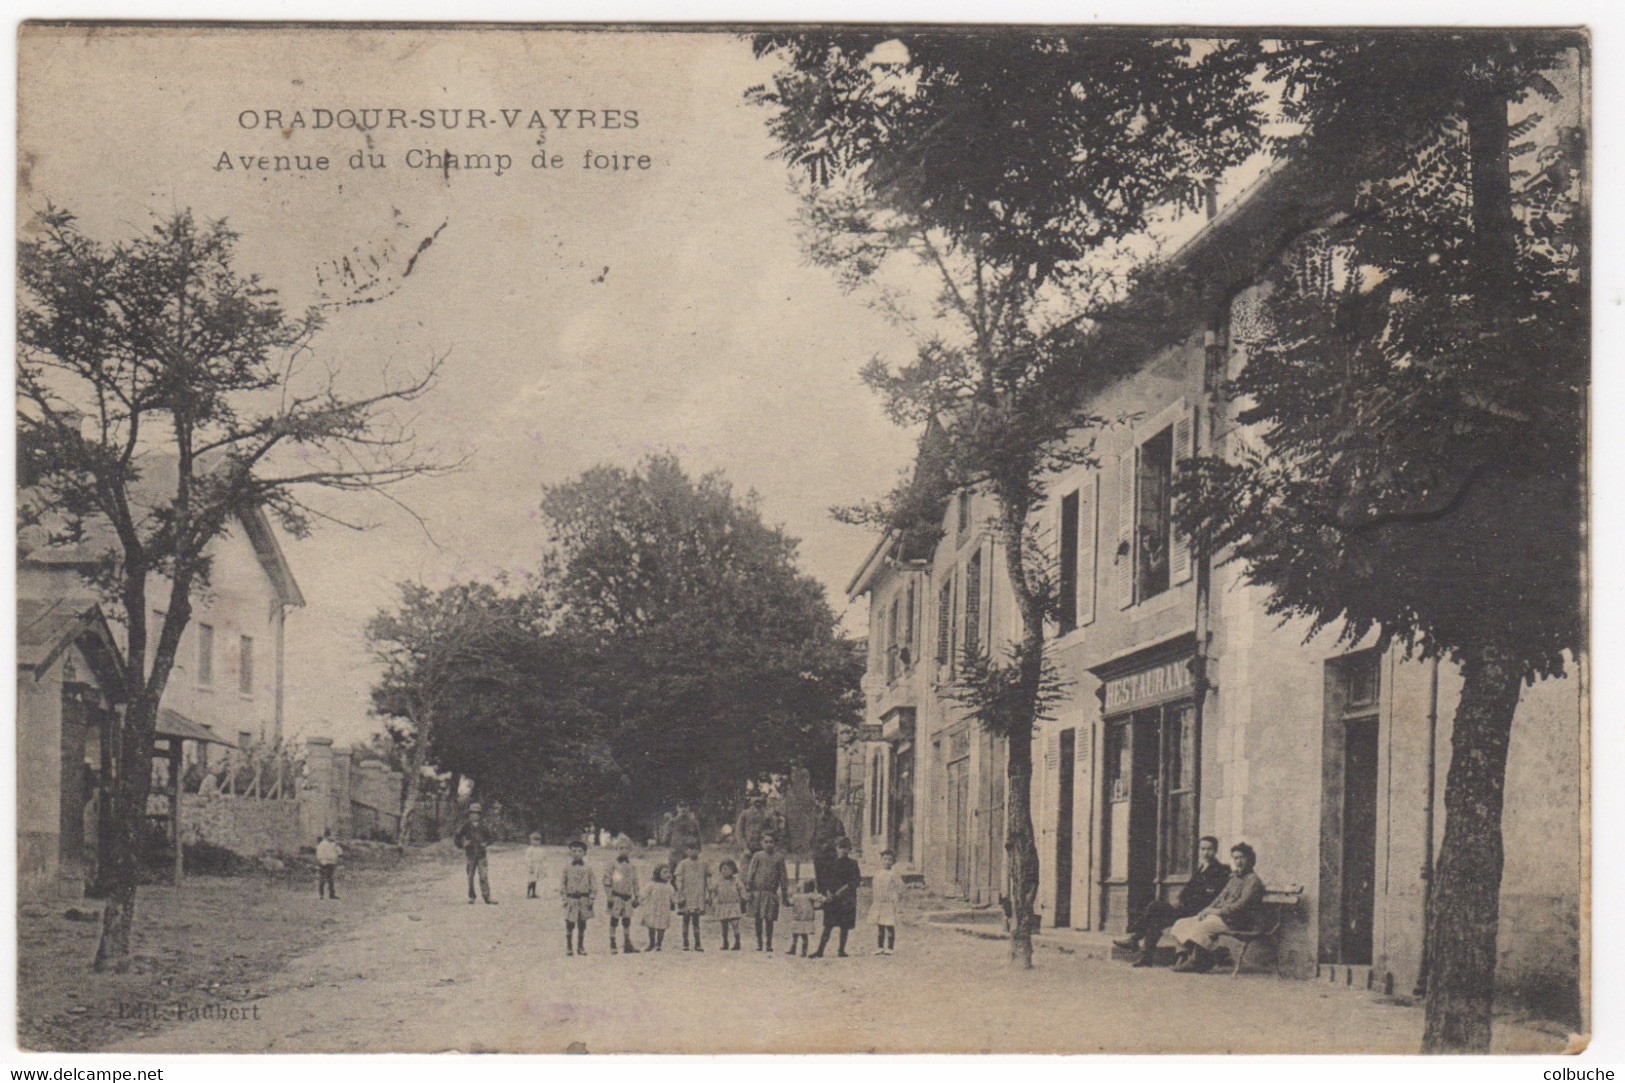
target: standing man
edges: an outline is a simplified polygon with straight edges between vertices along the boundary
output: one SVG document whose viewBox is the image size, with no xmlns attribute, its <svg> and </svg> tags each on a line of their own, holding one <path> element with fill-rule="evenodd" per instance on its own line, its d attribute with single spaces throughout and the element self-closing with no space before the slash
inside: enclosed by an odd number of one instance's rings
<svg viewBox="0 0 1625 1083">
<path fill-rule="evenodd" d="M 830 799 L 819 797 L 818 806 L 812 839 L 815 862 L 824 862 L 833 859 L 836 841 L 848 838 L 845 828 Z"/>
<path fill-rule="evenodd" d="M 736 826 L 736 840 L 744 849 L 748 869 L 748 861 L 762 846 L 762 836 L 766 827 L 767 817 L 764 798 L 760 795 L 755 795 L 750 798 L 746 807 L 739 815 Z"/>
<path fill-rule="evenodd" d="M 483 820 L 483 810 L 480 804 L 474 803 L 469 806 L 467 819 L 454 835 L 454 843 L 465 852 L 468 889 L 468 903 L 472 905 L 476 902 L 475 881 L 477 873 L 481 897 L 486 904 L 496 904 L 496 900 L 492 899 L 489 886 L 487 852 L 491 835 Z"/>
<path fill-rule="evenodd" d="M 1149 967 L 1154 965 L 1154 952 L 1163 933 L 1179 919 L 1194 916 L 1209 906 L 1224 888 L 1231 875 L 1230 867 L 1216 861 L 1219 840 L 1212 836 L 1204 836 L 1199 840 L 1198 863 L 1190 878 L 1177 894 L 1174 904 L 1170 905 L 1159 897 L 1154 897 L 1140 916 L 1128 926 L 1128 936 L 1112 941 L 1117 947 L 1140 951 L 1133 966 Z"/>
<path fill-rule="evenodd" d="M 772 953 L 774 925 L 778 917 L 781 903 L 789 905 L 788 875 L 784 856 L 777 851 L 777 839 L 772 833 L 764 833 L 761 837 L 762 849 L 752 855 L 747 866 L 746 881 L 756 935 L 756 951 L 763 951 L 765 934 L 765 950 Z"/>
<path fill-rule="evenodd" d="M 669 835 L 668 842 L 671 849 L 668 865 L 675 879 L 676 867 L 685 853 L 699 858 L 702 842 L 700 824 L 697 817 L 686 802 L 679 801 L 669 823 Z"/>
</svg>

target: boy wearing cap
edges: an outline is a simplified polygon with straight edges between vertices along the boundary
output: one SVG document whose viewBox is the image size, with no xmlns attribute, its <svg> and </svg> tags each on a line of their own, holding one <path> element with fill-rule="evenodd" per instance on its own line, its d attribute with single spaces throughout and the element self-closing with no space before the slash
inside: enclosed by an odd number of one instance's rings
<svg viewBox="0 0 1625 1083">
<path fill-rule="evenodd" d="M 585 945 L 586 925 L 593 915 L 596 881 L 591 870 L 585 865 L 586 844 L 578 839 L 569 843 L 570 862 L 563 870 L 560 891 L 565 913 L 567 955 L 586 954 Z"/>
</svg>

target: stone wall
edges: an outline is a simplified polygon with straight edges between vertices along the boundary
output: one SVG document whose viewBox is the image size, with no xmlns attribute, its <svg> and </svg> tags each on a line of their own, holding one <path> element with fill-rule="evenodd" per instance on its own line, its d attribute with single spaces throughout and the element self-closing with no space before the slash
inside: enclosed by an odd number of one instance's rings
<svg viewBox="0 0 1625 1083">
<path fill-rule="evenodd" d="M 204 842 L 250 857 L 268 853 L 290 854 L 313 844 L 314 838 L 307 840 L 301 830 L 300 802 L 296 800 L 267 800 L 237 796 L 182 794 L 181 799 L 182 841 L 189 844 Z"/>
</svg>

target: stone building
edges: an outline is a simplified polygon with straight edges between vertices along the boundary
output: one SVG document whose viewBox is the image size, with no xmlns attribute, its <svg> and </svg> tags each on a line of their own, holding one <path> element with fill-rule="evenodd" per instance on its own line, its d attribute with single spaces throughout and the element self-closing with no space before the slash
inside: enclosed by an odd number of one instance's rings
<svg viewBox="0 0 1625 1083">
<path fill-rule="evenodd" d="M 108 734 L 115 732 L 119 694 L 113 690 L 127 660 L 121 629 L 107 624 L 89 580 L 118 548 L 107 524 L 91 521 L 77 543 L 49 545 L 42 526 L 21 531 L 18 562 L 19 633 L 38 642 L 19 653 L 19 843 L 25 852 L 21 866 L 29 884 L 57 879 L 70 893 L 82 890 L 94 852 L 95 822 L 111 771 Z M 237 518 L 209 547 L 210 575 L 206 589 L 199 589 L 165 695 L 156 735 L 170 746 L 181 746 L 203 767 L 208 747 L 276 747 L 284 739 L 284 642 L 287 611 L 305 602 L 267 516 L 254 510 Z M 172 833 L 179 775 L 167 748 L 158 762 L 151 813 Z M 53 844 L 43 836 L 52 803 L 60 803 L 58 841 Z M 149 614 L 150 649 L 155 650 L 161 607 Z M 168 589 L 156 578 L 148 596 L 161 606 Z M 54 844 L 58 849 L 55 872 L 43 856 Z M 53 794 L 42 781 L 48 774 L 61 780 Z M 148 465 L 154 480 L 164 473 L 162 460 Z M 78 832 L 68 829 L 77 816 L 84 825 Z"/>
<path fill-rule="evenodd" d="M 1156 893 L 1170 896 L 1189 876 L 1198 835 L 1252 843 L 1269 886 L 1302 886 L 1304 901 L 1283 929 L 1277 961 L 1284 972 L 1408 992 L 1419 977 L 1429 865 L 1443 831 L 1442 799 L 1460 678 L 1450 665 L 1424 663 L 1267 615 L 1265 591 L 1246 585 L 1235 563 L 1200 569 L 1171 521 L 1171 480 L 1178 461 L 1194 453 L 1235 454 L 1240 430 L 1212 389 L 1244 363 L 1263 282 L 1255 276 L 1266 249 L 1325 194 L 1308 190 L 1314 174 L 1289 167 L 1272 170 L 1175 254 L 1172 265 L 1193 286 L 1174 302 L 1160 338 L 1086 392 L 1087 413 L 1130 420 L 1093 433 L 1095 462 L 1050 479 L 1041 526 L 1059 566 L 1062 599 L 1050 646 L 1067 691 L 1054 717 L 1035 735 L 1033 817 L 1043 869 L 1039 905 L 1044 925 L 1115 932 Z M 994 511 L 982 491 L 961 491 L 943 507 L 941 540 L 924 560 L 904 560 L 881 543 L 850 591 L 871 598 L 871 642 L 892 627 L 895 599 L 912 597 L 918 609 L 903 625 L 932 650 L 911 673 L 899 673 L 888 650 L 870 650 L 868 734 L 875 837 L 898 832 L 894 809 L 907 810 L 915 861 L 933 888 L 978 903 L 998 902 L 1004 883 L 1004 752 L 947 695 L 964 651 L 1011 642 L 1016 619 L 999 546 L 986 527 Z M 1508 991 L 1557 1019 L 1578 1016 L 1585 844 L 1586 659 L 1579 658 L 1567 675 L 1527 687 L 1518 708 L 1508 770 L 1499 980 Z M 912 800 L 891 795 L 905 710 L 910 722 Z"/>
</svg>

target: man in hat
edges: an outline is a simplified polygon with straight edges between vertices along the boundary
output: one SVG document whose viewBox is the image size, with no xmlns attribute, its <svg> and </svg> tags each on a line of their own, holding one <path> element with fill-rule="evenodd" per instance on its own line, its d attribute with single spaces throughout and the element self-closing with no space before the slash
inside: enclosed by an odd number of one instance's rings
<svg viewBox="0 0 1625 1083">
<path fill-rule="evenodd" d="M 764 796 L 755 795 L 750 798 L 746 807 L 740 814 L 736 823 L 735 838 L 736 843 L 744 848 L 747 869 L 750 858 L 762 848 L 762 836 L 768 820 Z"/>
<path fill-rule="evenodd" d="M 596 880 L 590 868 L 585 864 L 586 844 L 578 838 L 569 842 L 570 863 L 564 868 L 560 891 L 566 923 L 566 939 L 567 955 L 586 955 L 585 940 L 587 922 L 592 918 L 596 891 Z"/>
<path fill-rule="evenodd" d="M 475 881 L 477 872 L 480 894 L 486 904 L 495 904 L 496 900 L 492 899 L 489 886 L 487 852 L 491 835 L 483 820 L 483 810 L 480 804 L 474 803 L 469 806 L 467 819 L 454 835 L 454 843 L 465 852 L 469 905 L 476 902 Z"/>
<path fill-rule="evenodd" d="M 702 847 L 701 828 L 698 818 L 687 803 L 679 801 L 669 824 L 669 842 L 671 853 L 668 865 L 674 876 L 677 865 L 682 859 L 683 854 L 698 856 Z"/>
</svg>

